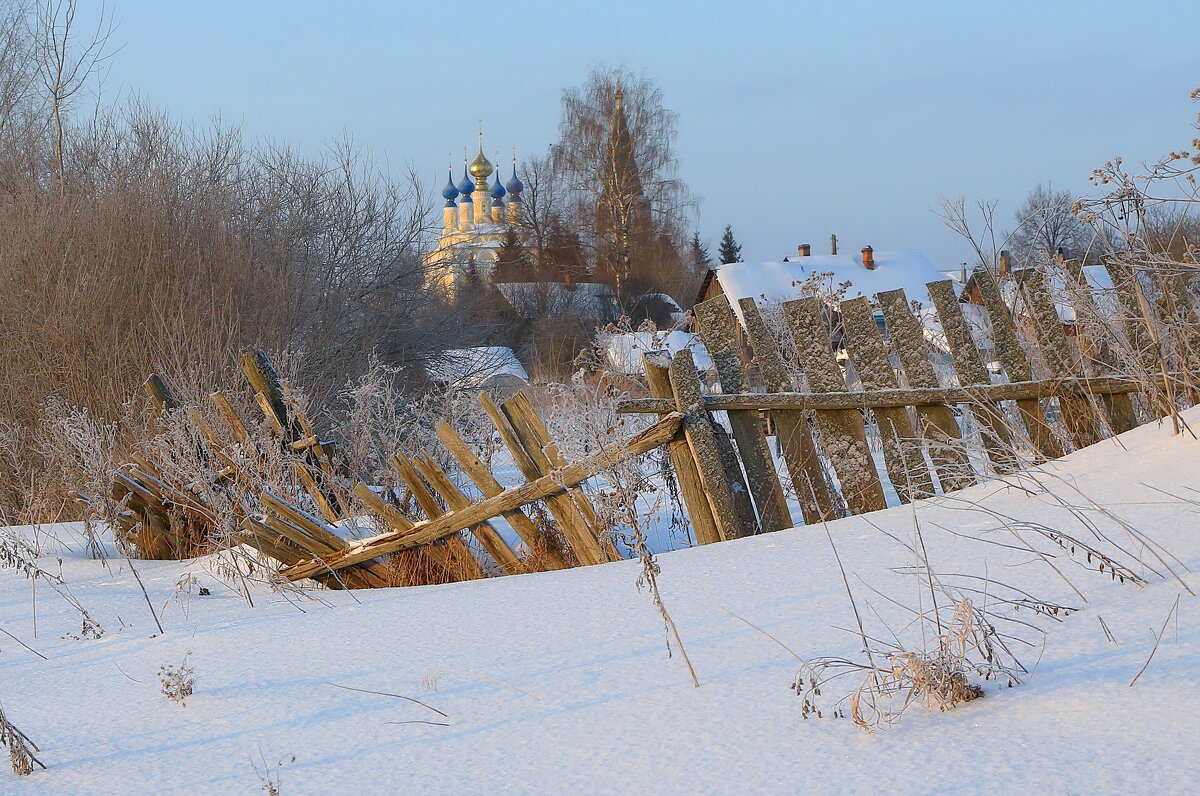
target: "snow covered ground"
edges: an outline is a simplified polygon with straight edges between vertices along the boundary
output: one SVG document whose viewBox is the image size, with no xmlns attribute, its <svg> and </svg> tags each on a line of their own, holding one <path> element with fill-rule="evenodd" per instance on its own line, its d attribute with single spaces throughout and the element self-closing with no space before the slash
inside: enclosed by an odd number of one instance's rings
<svg viewBox="0 0 1200 796">
<path fill-rule="evenodd" d="M 660 588 L 702 685 L 694 688 L 680 655 L 667 656 L 663 623 L 648 594 L 635 588 L 639 562 L 433 587 L 348 593 L 311 591 L 303 600 L 257 588 L 253 605 L 211 573 L 212 561 L 134 563 L 166 631 L 160 635 L 127 561 L 86 559 L 74 526 L 43 529 L 41 568 L 62 575 L 71 592 L 105 629 L 102 638 L 80 638 L 80 614 L 42 581 L 36 587 L 36 626 L 30 581 L 11 568 L 0 569 L 0 626 L 46 657 L 46 661 L 0 634 L 0 699 L 10 718 L 40 745 L 48 769 L 22 779 L 0 769 L 0 793 L 255 793 L 261 784 L 250 761 L 266 759 L 284 794 L 559 792 L 744 793 L 1195 793 L 1200 765 L 1200 644 L 1194 592 L 1200 585 L 1199 501 L 1200 442 L 1151 426 L 1060 460 L 1035 477 L 978 486 L 947 498 L 831 523 L 828 528 L 868 632 L 920 643 L 906 606 L 928 605 L 928 591 L 899 569 L 913 566 L 914 523 L 919 523 L 931 566 L 944 583 L 1014 621 L 997 622 L 1029 672 L 1018 687 L 985 682 L 986 697 L 945 713 L 911 709 L 900 722 L 871 736 L 843 718 L 805 718 L 791 687 L 799 662 L 751 622 L 803 657 L 858 655 L 853 613 L 826 529 L 810 527 L 660 555 Z M 1074 554 L 1048 539 L 1045 528 L 1072 535 L 1132 568 L 1147 584 L 1116 583 L 1077 547 Z M 182 708 L 161 694 L 156 671 L 186 655 L 196 674 L 195 694 Z M 1054 619 L 998 601 L 1022 596 L 1080 609 Z M 823 698 L 831 706 L 853 683 L 827 686 Z M 1130 687 L 1166 622 L 1160 645 L 1136 685 Z M 185 573 L 197 576 L 188 593 L 174 594 Z M 335 686 L 407 696 L 429 705 Z M 1186 416 L 1200 429 L 1200 410 Z"/>
</svg>

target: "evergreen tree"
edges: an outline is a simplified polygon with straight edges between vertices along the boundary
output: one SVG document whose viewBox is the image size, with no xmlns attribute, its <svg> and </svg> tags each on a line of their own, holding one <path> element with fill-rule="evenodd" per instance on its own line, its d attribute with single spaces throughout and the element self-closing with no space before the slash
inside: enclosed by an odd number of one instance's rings
<svg viewBox="0 0 1200 796">
<path fill-rule="evenodd" d="M 702 242 L 698 232 L 694 232 L 689 245 L 689 264 L 693 274 L 697 275 L 705 273 L 712 266 L 712 259 L 707 248 Z"/>
<path fill-rule="evenodd" d="M 515 229 L 509 227 L 501 244 L 497 251 L 497 258 L 492 278 L 493 283 L 506 283 L 531 281 L 534 277 L 530 259 Z"/>
<path fill-rule="evenodd" d="M 732 232 L 731 225 L 726 225 L 722 236 L 719 243 L 718 256 L 721 264 L 726 264 L 740 262 L 741 252 L 742 247 L 737 242 Z"/>
</svg>

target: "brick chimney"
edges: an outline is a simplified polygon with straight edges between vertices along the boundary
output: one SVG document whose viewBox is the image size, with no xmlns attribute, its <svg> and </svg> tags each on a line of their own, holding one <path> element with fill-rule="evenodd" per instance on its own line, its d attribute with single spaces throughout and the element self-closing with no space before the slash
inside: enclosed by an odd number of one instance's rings
<svg viewBox="0 0 1200 796">
<path fill-rule="evenodd" d="M 811 255 L 811 245 L 806 243 L 798 245 L 797 249 L 799 257 L 806 257 Z"/>
<path fill-rule="evenodd" d="M 836 255 L 838 252 L 837 242 L 837 238 L 836 234 L 831 234 L 830 239 L 830 246 L 832 255 Z"/>
<path fill-rule="evenodd" d="M 873 254 L 873 248 L 869 245 L 862 248 L 861 253 L 863 266 L 868 270 L 874 270 L 876 266 Z"/>
<path fill-rule="evenodd" d="M 1000 271 L 1000 277 L 1007 277 L 1010 275 L 1012 268 L 1010 253 L 1006 250 L 1002 250 L 999 255 Z"/>
</svg>

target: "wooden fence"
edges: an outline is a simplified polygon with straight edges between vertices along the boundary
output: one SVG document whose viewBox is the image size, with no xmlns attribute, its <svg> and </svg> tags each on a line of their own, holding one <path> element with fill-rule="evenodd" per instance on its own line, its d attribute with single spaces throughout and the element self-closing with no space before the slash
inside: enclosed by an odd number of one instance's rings
<svg viewBox="0 0 1200 796">
<path fill-rule="evenodd" d="M 151 375 L 144 387 L 161 413 L 187 411 L 187 419 L 199 430 L 203 447 L 197 453 L 217 474 L 216 488 L 224 498 L 220 507 L 168 467 L 138 456 L 115 476 L 114 497 L 126 507 L 116 521 L 118 535 L 147 558 L 180 558 L 213 550 L 214 529 L 222 525 L 218 511 L 233 512 L 240 530 L 235 542 L 252 546 L 280 563 L 279 575 L 290 580 L 314 578 L 333 588 L 407 585 L 383 559 L 388 555 L 416 549 L 438 582 L 483 577 L 487 571 L 510 573 L 602 563 L 620 558 L 591 502 L 579 485 L 602 471 L 664 445 L 676 436 L 683 416 L 673 411 L 636 435 L 610 445 L 578 462 L 567 463 L 525 394 L 519 393 L 498 405 L 485 393 L 478 396 L 481 405 L 526 483 L 506 490 L 449 423 L 436 424 L 437 437 L 484 498 L 472 501 L 424 449 L 411 459 L 398 452 L 390 460 L 407 492 L 402 500 L 363 483 L 350 483 L 338 475 L 328 449 L 263 352 L 246 351 L 241 362 L 259 407 L 273 428 L 277 445 L 299 457 L 286 495 L 267 490 L 247 495 L 244 485 L 256 479 L 240 477 L 266 467 L 246 424 L 221 392 L 210 396 L 228 428 L 216 430 L 195 410 L 184 410 L 162 379 Z M 334 525 L 355 515 L 352 497 L 374 517 L 380 533 L 367 539 L 347 542 Z M 522 560 L 488 521 L 502 516 L 530 553 Z M 538 501 L 552 521 L 537 521 L 523 509 Z M 424 517 L 416 520 L 400 507 L 411 498 Z M 470 546 L 461 534 L 468 532 L 477 544 Z"/>
<path fill-rule="evenodd" d="M 1168 374 L 1157 349 L 1145 341 L 1154 334 L 1139 287 L 1116 264 L 1112 269 L 1121 306 L 1131 310 L 1128 326 L 1090 306 L 1076 309 L 1102 322 L 1069 338 L 1042 270 L 1018 271 L 1020 321 L 1033 331 L 1025 348 L 994 275 L 981 267 L 972 274 L 991 324 L 995 358 L 1008 381 L 995 384 L 971 333 L 963 307 L 950 279 L 926 285 L 947 349 L 939 379 L 923 321 L 916 316 L 903 289 L 842 301 L 835 308 L 822 298 L 806 297 L 781 304 L 787 333 L 777 338 L 753 298 L 738 301 L 740 320 L 724 295 L 706 301 L 695 308 L 699 333 L 717 371 L 720 394 L 704 395 L 691 352 L 647 355 L 645 365 L 652 397 L 620 401 L 619 413 L 683 413 L 684 435 L 670 444 L 670 457 L 699 543 L 714 541 L 885 508 L 885 483 L 890 483 L 902 503 L 975 484 L 983 471 L 1011 472 L 1024 462 L 1051 459 L 1135 427 L 1140 420 L 1163 416 L 1162 397 L 1135 402 L 1131 396 L 1146 388 L 1146 372 L 1118 375 L 1118 342 L 1137 356 L 1148 355 L 1144 369 L 1165 375 L 1169 395 L 1192 382 L 1190 372 Z M 1185 333 L 1199 321 L 1189 295 L 1178 285 L 1161 289 Z M 768 436 L 773 435 L 802 518 L 791 517 Z M 1076 304 L 1094 301 L 1077 263 L 1063 263 Z M 862 387 L 851 391 L 831 340 L 835 318 L 850 366 Z M 722 438 L 727 425 L 738 455 L 732 466 Z M 870 439 L 878 439 L 884 473 L 879 472 Z M 1048 410 L 1055 404 L 1060 422 L 1050 422 Z M 751 370 L 762 392 L 750 392 Z M 1035 380 L 1031 354 L 1043 372 Z M 728 423 L 717 423 L 715 412 L 725 412 Z M 965 432 L 974 425 L 978 445 Z M 785 367 L 785 349 L 796 366 Z M 795 391 L 803 377 L 808 391 Z"/>
<path fill-rule="evenodd" d="M 1159 402 L 1131 397 L 1146 386 L 1146 372 L 1161 373 L 1168 383 L 1195 387 L 1187 369 L 1175 382 L 1163 363 L 1156 327 L 1143 314 L 1123 327 L 1112 318 L 1104 326 L 1143 359 L 1141 373 L 1120 375 L 1114 338 L 1082 333 L 1072 342 L 1063 327 L 1041 270 L 1020 274 L 1022 320 L 1037 340 L 1024 349 L 996 280 L 983 268 L 972 276 L 990 319 L 995 355 L 1008 382 L 994 384 L 950 280 L 927 285 L 947 349 L 939 377 L 923 325 L 901 289 L 841 302 L 835 309 L 821 298 L 800 298 L 783 304 L 784 335 L 774 334 L 753 299 L 740 300 L 737 314 L 723 295 L 696 307 L 700 335 L 714 363 L 721 394 L 708 395 L 690 352 L 653 352 L 643 358 L 649 397 L 619 401 L 618 412 L 657 414 L 650 427 L 576 462 L 567 462 L 526 395 L 520 393 L 497 405 L 486 393 L 480 405 L 526 482 L 506 489 L 451 426 L 440 422 L 436 434 L 481 498 L 470 499 L 427 451 L 390 460 L 407 492 L 405 501 L 363 483 L 348 482 L 271 364 L 260 351 L 243 353 L 242 367 L 277 444 L 299 459 L 285 493 L 264 489 L 250 495 L 241 474 L 264 467 L 247 426 L 221 392 L 211 397 L 226 427 L 217 431 L 194 410 L 182 410 L 167 385 L 152 375 L 145 388 L 163 413 L 186 411 L 200 432 L 201 455 L 216 473 L 225 511 L 234 512 L 238 531 L 235 539 L 279 561 L 279 576 L 291 580 L 314 578 L 332 587 L 375 587 L 408 583 L 397 579 L 387 557 L 411 551 L 443 581 L 592 564 L 620 557 L 583 488 L 583 482 L 621 463 L 664 446 L 697 542 L 700 545 L 885 508 L 886 482 L 902 502 L 969 487 L 987 468 L 1006 474 L 1027 460 L 1048 460 L 1131 428 L 1166 411 Z M 125 507 L 117 531 L 147 557 L 181 557 L 209 550 L 220 518 L 212 501 L 161 464 L 137 458 L 118 473 L 113 494 Z M 374 515 L 378 534 L 362 540 L 343 540 L 336 525 L 364 508 Z M 845 332 L 840 337 L 862 389 L 851 390 L 830 338 L 831 317 Z M 1163 291 L 1174 303 L 1162 310 L 1200 327 L 1186 290 Z M 490 523 L 503 517 L 529 552 L 523 559 Z M 1148 306 L 1144 296 L 1119 292 L 1120 306 Z M 1129 290 L 1129 275 L 1113 267 L 1114 282 Z M 871 442 L 877 440 L 884 473 L 880 475 Z M 791 516 L 789 490 L 803 516 Z M 785 482 L 775 466 L 780 459 L 790 478 Z M 415 502 L 421 516 L 401 508 Z"/>
</svg>

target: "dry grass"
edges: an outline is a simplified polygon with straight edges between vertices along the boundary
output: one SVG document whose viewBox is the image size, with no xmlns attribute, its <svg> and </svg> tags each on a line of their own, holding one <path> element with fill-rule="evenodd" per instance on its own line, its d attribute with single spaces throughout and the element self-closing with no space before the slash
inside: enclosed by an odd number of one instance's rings
<svg viewBox="0 0 1200 796">
<path fill-rule="evenodd" d="M 32 753 L 41 751 L 37 745 L 9 720 L 0 705 L 0 745 L 4 745 L 9 751 L 11 765 L 13 772 L 24 777 L 31 774 L 35 765 L 43 769 L 47 767 Z"/>
</svg>

